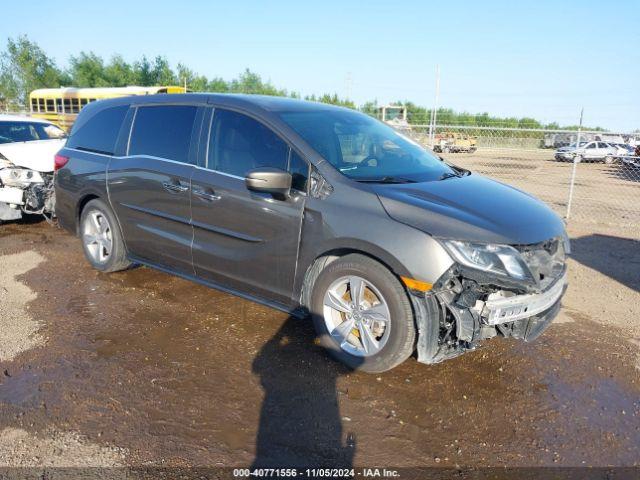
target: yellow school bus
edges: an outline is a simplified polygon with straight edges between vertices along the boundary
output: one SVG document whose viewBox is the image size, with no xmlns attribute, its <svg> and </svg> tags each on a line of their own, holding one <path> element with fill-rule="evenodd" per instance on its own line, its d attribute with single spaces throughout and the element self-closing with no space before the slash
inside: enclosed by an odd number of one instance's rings
<svg viewBox="0 0 640 480">
<path fill-rule="evenodd" d="M 183 93 L 187 91 L 184 87 L 176 86 L 159 86 L 149 87 L 130 86 L 126 87 L 98 88 L 79 88 L 69 87 L 33 90 L 30 94 L 30 108 L 31 116 L 47 120 L 69 131 L 81 109 L 90 102 L 110 98 L 134 95 L 143 95 L 169 93 Z"/>
</svg>

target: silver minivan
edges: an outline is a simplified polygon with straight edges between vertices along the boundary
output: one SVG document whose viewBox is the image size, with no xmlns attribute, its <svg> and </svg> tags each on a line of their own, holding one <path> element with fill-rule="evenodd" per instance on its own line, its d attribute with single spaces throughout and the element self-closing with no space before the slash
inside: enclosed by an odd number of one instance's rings
<svg viewBox="0 0 640 480">
<path fill-rule="evenodd" d="M 56 155 L 56 212 L 61 225 L 80 237 L 88 262 L 101 271 L 114 272 L 140 263 L 307 318 L 311 318 L 321 342 L 335 358 L 354 368 L 374 373 L 389 370 L 416 352 L 418 362 L 433 363 L 452 358 L 495 336 L 532 340 L 541 334 L 557 314 L 566 285 L 565 257 L 570 247 L 562 220 L 545 204 L 526 193 L 450 164 L 376 119 L 348 109 L 292 99 L 249 95 L 186 94 L 122 98 L 92 103 L 81 111 L 65 147 Z"/>
</svg>

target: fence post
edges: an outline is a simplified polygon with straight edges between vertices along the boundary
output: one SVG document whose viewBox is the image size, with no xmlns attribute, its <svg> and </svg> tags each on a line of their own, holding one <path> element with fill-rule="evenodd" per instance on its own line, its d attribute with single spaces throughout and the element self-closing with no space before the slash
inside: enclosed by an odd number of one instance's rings
<svg viewBox="0 0 640 480">
<path fill-rule="evenodd" d="M 435 92 L 434 105 L 433 109 L 431 113 L 431 118 L 429 132 L 429 144 L 432 149 L 434 145 L 435 130 L 437 118 L 437 111 L 439 98 L 440 76 L 440 69 L 439 65 L 436 65 L 436 85 Z"/>
<path fill-rule="evenodd" d="M 577 167 L 577 155 L 574 154 L 571 179 L 570 181 L 569 194 L 565 219 L 568 221 L 570 217 L 571 208 L 572 204 L 574 187 Z M 580 142 L 583 119 L 584 108 L 581 109 L 580 119 L 576 141 L 576 149 L 578 149 Z"/>
</svg>

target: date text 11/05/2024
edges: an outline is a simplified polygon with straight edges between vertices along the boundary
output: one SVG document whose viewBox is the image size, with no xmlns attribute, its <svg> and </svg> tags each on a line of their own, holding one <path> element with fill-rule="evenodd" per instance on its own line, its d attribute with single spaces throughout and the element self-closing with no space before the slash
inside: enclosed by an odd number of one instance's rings
<svg viewBox="0 0 640 480">
<path fill-rule="evenodd" d="M 287 468 L 259 468 L 257 469 L 234 469 L 233 474 L 234 478 L 252 477 L 265 478 L 273 477 L 275 478 L 286 477 L 297 478 L 353 478 L 357 477 L 368 478 L 396 478 L 400 476 L 397 470 L 382 468 L 363 468 L 359 469 L 347 468 L 342 469 L 338 468 L 309 468 L 305 469 Z"/>
</svg>

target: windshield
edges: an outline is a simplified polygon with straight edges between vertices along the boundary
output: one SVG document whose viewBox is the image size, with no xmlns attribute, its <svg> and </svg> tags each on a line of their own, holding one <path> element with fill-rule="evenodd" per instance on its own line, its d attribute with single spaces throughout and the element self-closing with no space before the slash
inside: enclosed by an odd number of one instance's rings
<svg viewBox="0 0 640 480">
<path fill-rule="evenodd" d="M 358 112 L 337 109 L 302 112 L 284 112 L 280 114 L 281 119 L 297 132 L 310 146 L 344 175 L 358 181 L 399 181 L 418 182 L 438 180 L 456 172 L 434 155 L 413 141 L 401 135 L 387 125 Z"/>
<path fill-rule="evenodd" d="M 0 121 L 0 144 L 19 142 L 27 142 L 31 141 L 64 138 L 67 136 L 64 131 L 52 124 L 37 122 L 7 121 Z"/>
</svg>

